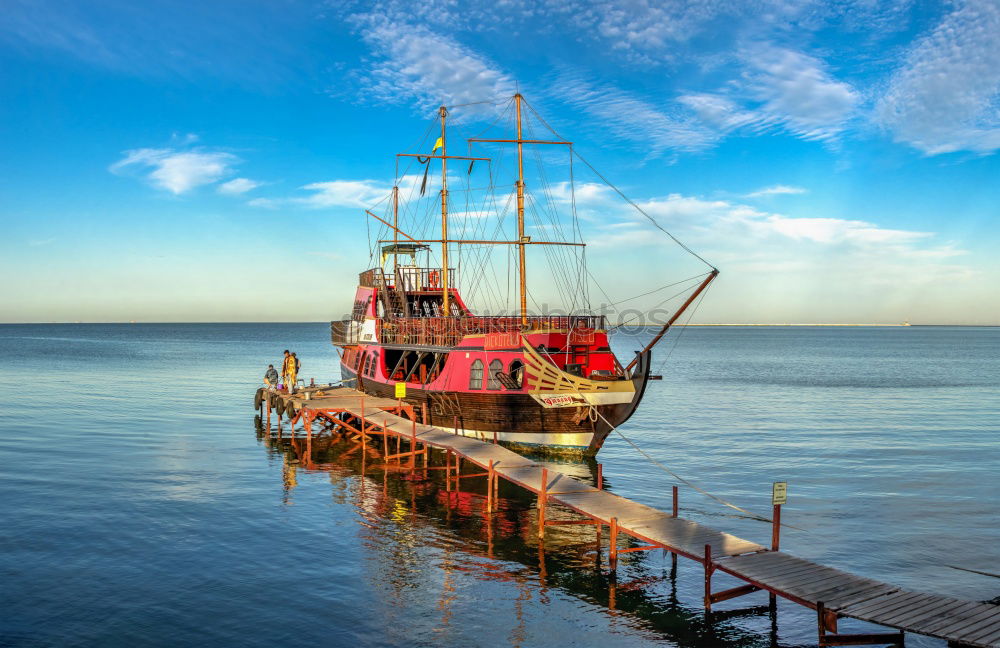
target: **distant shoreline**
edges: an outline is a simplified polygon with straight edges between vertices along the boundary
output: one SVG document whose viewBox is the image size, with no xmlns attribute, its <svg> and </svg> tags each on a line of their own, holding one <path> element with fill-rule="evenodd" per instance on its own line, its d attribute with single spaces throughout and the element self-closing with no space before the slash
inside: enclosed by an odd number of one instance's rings
<svg viewBox="0 0 1000 648">
<path fill-rule="evenodd" d="M 804 327 L 823 328 L 827 327 L 848 328 L 927 328 L 931 327 L 980 328 L 1000 328 L 1000 324 L 910 324 L 876 323 L 850 323 L 846 324 L 828 323 L 704 323 L 700 324 L 675 324 L 673 328 L 689 327 L 693 328 L 704 327 Z M 210 321 L 196 322 L 163 322 L 111 321 L 100 322 L 96 321 L 60 322 L 0 322 L 0 326 L 62 325 L 68 326 L 83 325 L 119 325 L 123 326 L 136 325 L 216 325 L 222 324 L 233 325 L 258 324 L 328 324 L 327 321 Z M 613 325 L 610 328 L 636 328 L 661 327 L 662 323 L 629 324 Z"/>
<path fill-rule="evenodd" d="M 829 327 L 884 328 L 888 327 L 899 328 L 932 327 L 960 327 L 983 328 L 993 328 L 1000 327 L 1000 325 L 978 324 L 897 324 L 875 323 L 854 323 L 850 324 L 820 323 L 816 324 L 806 323 L 787 323 L 765 324 L 741 323 L 714 323 L 712 324 L 697 324 L 673 325 L 677 327 L 681 326 L 692 327 Z M 627 324 L 622 327 L 634 327 L 663 326 L 660 324 Z"/>
</svg>

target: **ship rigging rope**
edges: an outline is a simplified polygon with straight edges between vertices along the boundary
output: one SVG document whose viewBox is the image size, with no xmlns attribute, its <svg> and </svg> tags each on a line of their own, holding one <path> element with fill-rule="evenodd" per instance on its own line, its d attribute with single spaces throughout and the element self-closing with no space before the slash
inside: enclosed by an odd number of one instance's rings
<svg viewBox="0 0 1000 648">
<path fill-rule="evenodd" d="M 571 147 L 573 154 L 607 185 L 612 189 L 624 200 L 633 207 L 647 219 L 658 229 L 664 233 L 683 249 L 709 267 L 713 270 L 717 270 L 717 268 L 695 252 L 662 226 L 612 183 L 582 156 L 575 148 Z M 558 138 L 565 141 L 565 139 L 555 131 L 527 101 L 522 98 L 523 102 L 543 125 Z"/>
<path fill-rule="evenodd" d="M 644 293 L 609 304 L 609 306 L 615 306 L 635 299 L 653 294 L 665 289 L 671 287 L 697 279 L 701 279 L 707 276 L 710 273 L 703 273 L 698 275 L 692 276 L 660 287 Z"/>
<path fill-rule="evenodd" d="M 689 292 L 691 288 L 685 287 L 686 288 L 668 297 L 657 304 L 650 310 L 654 310 L 659 308 L 668 302 L 681 296 Z M 608 329 L 608 333 L 616 329 L 631 323 L 636 318 L 632 318 L 627 321 L 622 322 Z M 640 312 L 636 317 L 643 316 Z M 648 326 L 647 324 L 642 326 Z"/>
<path fill-rule="evenodd" d="M 685 333 L 690 322 L 704 300 L 712 286 L 713 285 L 709 284 L 695 302 L 685 321 L 684 325 L 679 332 L 674 338 L 673 343 L 657 369 L 657 373 L 661 372 L 663 367 L 670 358 L 677 347 L 681 338 Z"/>
<path fill-rule="evenodd" d="M 677 480 L 715 501 L 725 506 L 740 512 L 750 519 L 773 524 L 773 519 L 752 512 L 713 494 L 674 472 L 668 467 L 648 454 L 607 420 L 598 410 L 597 415 L 615 432 L 645 458 L 652 463 Z M 781 526 L 801 531 L 806 530 L 781 522 Z"/>
</svg>

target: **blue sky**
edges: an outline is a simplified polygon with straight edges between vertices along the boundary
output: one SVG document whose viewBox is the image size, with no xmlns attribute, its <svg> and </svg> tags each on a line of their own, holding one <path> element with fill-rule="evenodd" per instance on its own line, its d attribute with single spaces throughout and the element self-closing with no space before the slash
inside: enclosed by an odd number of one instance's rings
<svg viewBox="0 0 1000 648">
<path fill-rule="evenodd" d="M 560 134 L 643 209 L 723 272 L 693 320 L 704 322 L 886 322 L 1000 324 L 1000 181 L 1000 6 L 987 0 L 939 3 L 869 1 L 646 2 L 566 1 L 321 3 L 313 2 L 8 2 L 0 18 L 0 220 L 3 224 L 0 321 L 116 321 L 325 320 L 341 316 L 352 298 L 356 274 L 368 264 L 367 229 L 360 207 L 380 199 L 393 182 L 393 155 L 418 142 L 438 104 L 455 105 L 507 97 L 518 88 Z M 577 202 L 590 270 L 614 299 L 629 297 L 691 275 L 691 260 L 579 166 Z M 459 134 L 471 133 L 492 116 L 485 107 L 455 111 Z M 544 261 L 532 259 L 532 297 L 552 302 Z M 646 309 L 659 300 L 639 298 L 629 304 Z M 549 152 L 557 177 L 566 162 Z"/>
</svg>

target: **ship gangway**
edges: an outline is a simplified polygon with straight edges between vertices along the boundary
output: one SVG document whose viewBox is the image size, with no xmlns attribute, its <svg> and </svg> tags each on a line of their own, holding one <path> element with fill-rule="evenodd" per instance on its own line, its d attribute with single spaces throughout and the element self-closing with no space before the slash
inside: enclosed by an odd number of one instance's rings
<svg viewBox="0 0 1000 648">
<path fill-rule="evenodd" d="M 764 546 L 678 516 L 677 486 L 673 488 L 672 512 L 655 509 L 604 490 L 600 469 L 595 486 L 553 470 L 486 439 L 473 438 L 417 421 L 417 410 L 406 402 L 366 395 L 351 388 L 316 388 L 297 395 L 276 394 L 281 410 L 292 414 L 292 426 L 299 422 L 309 441 L 316 422 L 349 431 L 365 448 L 379 437 L 385 442 L 384 461 L 408 459 L 413 468 L 421 455 L 426 466 L 430 449 L 445 453 L 447 479 L 482 477 L 487 479 L 486 513 L 495 512 L 498 481 L 503 479 L 537 495 L 538 537 L 543 542 L 546 526 L 586 524 L 610 528 L 608 565 L 615 571 L 620 553 L 660 549 L 701 564 L 704 571 L 704 606 L 710 610 L 713 604 L 763 590 L 816 611 L 819 646 L 903 644 L 906 632 L 944 639 L 954 646 L 1000 648 L 1000 605 L 912 590 L 853 574 L 791 555 L 779 549 L 779 526 L 773 525 L 771 546 Z M 857 619 L 897 630 L 890 633 L 848 634 L 837 632 L 839 618 Z M 746 583 L 738 587 L 714 591 L 713 574 L 726 573 Z M 547 519 L 547 508 L 556 503 L 580 515 L 579 520 Z M 462 460 L 478 467 L 483 472 L 459 475 Z M 644 544 L 620 548 L 620 536 L 629 536 Z M 270 408 L 261 403 L 262 424 L 271 425 Z M 397 451 L 390 455 L 388 439 L 395 439 Z"/>
</svg>

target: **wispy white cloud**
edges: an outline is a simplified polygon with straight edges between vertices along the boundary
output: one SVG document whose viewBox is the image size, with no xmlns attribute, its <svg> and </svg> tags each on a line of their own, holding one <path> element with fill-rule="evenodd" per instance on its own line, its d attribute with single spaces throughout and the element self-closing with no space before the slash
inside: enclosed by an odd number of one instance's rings
<svg viewBox="0 0 1000 648">
<path fill-rule="evenodd" d="M 464 46 L 451 37 L 435 33 L 424 27 L 388 20 L 370 15 L 365 17 L 361 32 L 364 40 L 371 48 L 376 60 L 366 72 L 364 95 L 388 103 L 416 102 L 423 110 L 440 105 L 453 106 L 485 101 L 497 101 L 513 95 L 515 86 L 513 80 L 489 59 Z"/>
<path fill-rule="evenodd" d="M 723 14 L 740 12 L 732 3 L 718 2 L 713 0 L 666 2 L 645 0 L 623 3 L 612 0 L 546 3 L 548 13 L 560 14 L 583 35 L 592 40 L 599 39 L 618 52 L 623 53 L 633 61 L 645 64 L 655 63 L 671 56 L 670 49 L 678 44 L 688 41 L 710 21 L 719 19 Z"/>
<path fill-rule="evenodd" d="M 219 193 L 229 195 L 238 195 L 243 194 L 260 186 L 263 183 L 249 179 L 240 177 L 226 182 L 219 185 L 218 190 Z"/>
<path fill-rule="evenodd" d="M 833 138 L 843 130 L 847 121 L 851 118 L 860 100 L 860 94 L 848 83 L 835 79 L 822 61 L 806 54 L 788 49 L 766 46 L 751 50 L 743 56 L 748 66 L 744 76 L 747 94 L 761 103 L 756 110 L 767 120 L 782 124 L 788 131 L 802 138 L 825 140 Z"/>
<path fill-rule="evenodd" d="M 806 189 L 799 187 L 784 185 L 779 184 L 757 190 L 753 192 L 746 194 L 746 198 L 764 197 L 778 195 L 783 195 L 802 194 L 807 193 Z"/>
<path fill-rule="evenodd" d="M 726 133 L 742 128 L 755 128 L 759 129 L 768 125 L 768 119 L 762 114 L 754 110 L 743 107 L 735 100 L 719 94 L 705 93 L 690 93 L 681 95 L 676 99 L 679 103 L 692 111 L 704 124 L 720 133 Z"/>
<path fill-rule="evenodd" d="M 905 285 L 973 277 L 977 271 L 957 261 L 966 251 L 949 242 L 941 242 L 933 232 L 889 228 L 867 220 L 846 218 L 795 216 L 762 210 L 748 205 L 726 200 L 712 200 L 678 194 L 639 201 L 638 205 L 658 222 L 729 271 L 765 274 L 783 272 L 793 268 L 804 277 L 838 275 L 846 281 L 857 281 L 867 286 L 892 281 Z M 641 215 L 620 205 L 612 211 L 607 206 L 615 200 L 608 189 L 602 194 L 595 189 L 597 204 L 605 216 L 603 222 L 591 225 L 594 230 L 588 237 L 592 247 L 608 252 L 636 254 L 642 249 L 658 248 L 668 242 Z"/>
<path fill-rule="evenodd" d="M 1000 149 L 1000 5 L 993 0 L 961 0 L 929 35 L 918 40 L 909 51 L 903 64 L 892 78 L 887 91 L 876 107 L 877 120 L 897 139 L 931 155 L 964 150 L 985 153 Z"/>
<path fill-rule="evenodd" d="M 290 205 L 308 208 L 322 208 L 345 207 L 365 208 L 386 197 L 391 192 L 391 187 L 372 180 L 334 180 L 304 185 L 301 189 L 310 192 L 310 195 L 285 198 L 259 198 L 248 201 L 249 206 L 272 208 Z"/>
<path fill-rule="evenodd" d="M 720 92 L 703 92 L 682 94 L 677 100 L 696 114 L 703 123 L 723 134 L 735 131 L 759 132 L 771 129 L 782 129 L 802 139 L 832 141 L 843 132 L 856 113 L 861 100 L 861 94 L 848 83 L 834 78 L 823 61 L 804 53 L 770 45 L 758 45 L 743 52 L 740 57 L 743 69 L 739 77 L 734 79 Z"/>
<path fill-rule="evenodd" d="M 684 151 L 694 151 L 703 150 L 713 145 L 719 137 L 717 133 L 700 122 L 662 104 L 655 104 L 634 94 L 606 84 L 597 84 L 579 75 L 564 75 L 559 82 L 560 91 L 559 98 L 575 108 L 583 111 L 596 120 L 598 127 L 604 132 L 613 133 L 613 139 L 647 147 L 650 156 L 658 156 L 669 150 Z"/>
<path fill-rule="evenodd" d="M 111 173 L 122 174 L 132 170 L 139 169 L 150 183 L 157 187 L 171 192 L 177 195 L 187 192 L 199 186 L 214 183 L 230 174 L 232 167 L 240 160 L 234 155 L 226 152 L 199 150 L 179 150 L 171 148 L 144 148 L 126 151 L 123 158 L 110 166 Z"/>
</svg>

